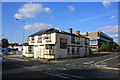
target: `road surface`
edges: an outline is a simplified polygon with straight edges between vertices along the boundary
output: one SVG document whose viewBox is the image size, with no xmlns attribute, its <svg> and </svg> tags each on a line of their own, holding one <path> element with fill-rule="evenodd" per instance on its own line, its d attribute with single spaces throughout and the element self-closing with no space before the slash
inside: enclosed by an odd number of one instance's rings
<svg viewBox="0 0 120 80">
<path fill-rule="evenodd" d="M 113 52 L 115 53 L 107 54 L 98 54 L 82 58 L 78 58 L 73 60 L 72 59 L 68 61 L 59 63 L 42 63 L 38 61 L 24 61 L 14 60 L 6 59 L 6 60 L 3 65 L 3 77 L 2 75 L 3 80 L 8 79 L 8 80 L 11 79 L 32 79 L 37 80 L 35 79 L 46 80 L 57 80 L 61 79 L 74 80 L 89 80 L 89 79 L 93 80 L 93 79 L 97 80 L 99 79 L 104 80 L 102 79 L 109 80 L 119 80 L 118 74 L 119 64 L 118 60 L 119 62 L 120 53 L 118 52 Z M 112 69 L 102 68 L 101 69 L 101 65 L 106 65 L 104 66 L 114 68 L 116 69 Z M 98 66 L 93 66 L 93 64 L 95 64 Z M 99 65 L 100 67 L 98 67 Z"/>
</svg>

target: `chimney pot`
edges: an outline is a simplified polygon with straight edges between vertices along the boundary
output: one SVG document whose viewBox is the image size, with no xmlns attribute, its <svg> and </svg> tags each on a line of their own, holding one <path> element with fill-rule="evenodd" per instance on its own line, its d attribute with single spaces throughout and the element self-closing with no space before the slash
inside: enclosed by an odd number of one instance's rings
<svg viewBox="0 0 120 80">
<path fill-rule="evenodd" d="M 80 31 L 76 31 L 76 35 L 80 35 Z"/>
<path fill-rule="evenodd" d="M 69 31 L 72 35 L 72 28 L 69 28 Z"/>
<path fill-rule="evenodd" d="M 88 36 L 88 32 L 86 32 L 86 36 Z"/>
</svg>

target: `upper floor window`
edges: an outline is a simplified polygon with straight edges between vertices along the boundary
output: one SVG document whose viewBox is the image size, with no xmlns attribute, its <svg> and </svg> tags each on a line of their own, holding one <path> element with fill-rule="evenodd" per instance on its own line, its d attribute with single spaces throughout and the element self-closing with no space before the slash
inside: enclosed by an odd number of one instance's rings
<svg viewBox="0 0 120 80">
<path fill-rule="evenodd" d="M 38 41 L 42 41 L 42 35 L 39 35 L 38 37 Z"/>
<path fill-rule="evenodd" d="M 47 37 L 50 41 L 51 39 L 51 34 L 47 34 Z"/>
<path fill-rule="evenodd" d="M 85 45 L 88 45 L 89 44 L 88 39 L 85 39 Z"/>
<path fill-rule="evenodd" d="M 75 37 L 73 36 L 71 36 L 71 43 L 75 43 Z"/>
<path fill-rule="evenodd" d="M 36 42 L 41 43 L 42 43 L 42 35 L 39 35 L 38 37 L 38 41 Z"/>
<path fill-rule="evenodd" d="M 32 37 L 31 40 L 34 41 L 34 37 Z"/>
<path fill-rule="evenodd" d="M 76 43 L 79 44 L 80 44 L 80 38 L 78 37 L 76 37 Z"/>
<path fill-rule="evenodd" d="M 45 36 L 46 42 L 51 42 L 51 34 L 47 34 L 46 38 Z"/>
<path fill-rule="evenodd" d="M 34 43 L 34 37 L 31 37 L 31 43 Z"/>
</svg>

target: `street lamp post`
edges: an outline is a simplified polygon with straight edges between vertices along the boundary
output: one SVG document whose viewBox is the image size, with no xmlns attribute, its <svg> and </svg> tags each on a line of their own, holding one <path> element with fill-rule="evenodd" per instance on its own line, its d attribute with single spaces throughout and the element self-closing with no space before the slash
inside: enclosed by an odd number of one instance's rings
<svg viewBox="0 0 120 80">
<path fill-rule="evenodd" d="M 18 20 L 19 20 L 23 22 L 24 24 L 22 28 L 23 29 L 22 34 L 22 39 L 23 37 L 22 42 L 22 50 L 23 52 L 23 48 L 24 38 L 24 31 L 25 21 L 20 19 L 15 19 Z"/>
</svg>

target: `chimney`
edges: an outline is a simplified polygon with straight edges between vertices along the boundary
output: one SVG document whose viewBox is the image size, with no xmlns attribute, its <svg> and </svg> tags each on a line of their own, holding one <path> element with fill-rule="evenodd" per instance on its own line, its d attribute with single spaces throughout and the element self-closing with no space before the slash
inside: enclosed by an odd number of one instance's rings
<svg viewBox="0 0 120 80">
<path fill-rule="evenodd" d="M 86 36 L 88 36 L 88 32 L 86 32 Z"/>
<path fill-rule="evenodd" d="M 80 31 L 76 31 L 76 35 L 80 35 Z"/>
<path fill-rule="evenodd" d="M 72 28 L 69 28 L 69 31 L 72 35 Z"/>
</svg>

